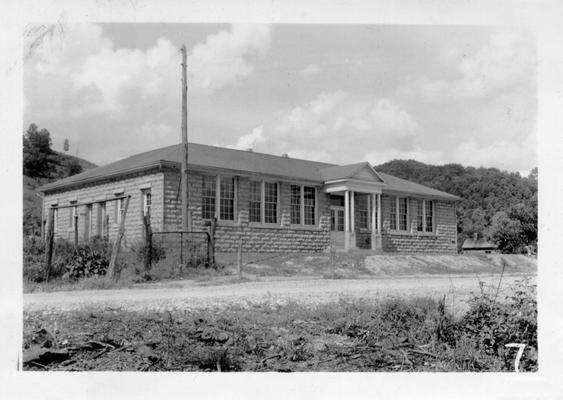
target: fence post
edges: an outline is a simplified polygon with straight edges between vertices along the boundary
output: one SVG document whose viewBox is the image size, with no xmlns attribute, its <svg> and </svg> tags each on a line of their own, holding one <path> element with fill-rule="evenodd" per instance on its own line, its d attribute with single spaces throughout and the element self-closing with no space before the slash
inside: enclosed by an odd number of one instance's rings
<svg viewBox="0 0 563 400">
<path fill-rule="evenodd" d="M 331 279 L 335 279 L 335 250 L 336 250 L 333 243 L 331 241 L 330 250 L 330 256 L 331 274 Z"/>
<path fill-rule="evenodd" d="M 78 245 L 78 214 L 77 214 L 73 216 L 73 220 L 74 236 L 74 243 L 75 249 Z"/>
<path fill-rule="evenodd" d="M 213 266 L 215 265 L 215 237 L 216 225 L 217 221 L 215 216 L 211 221 L 209 229 L 210 243 L 209 249 L 209 253 L 210 265 Z"/>
<path fill-rule="evenodd" d="M 150 257 L 151 259 L 151 253 L 150 255 L 151 250 L 150 245 L 150 217 L 148 213 L 147 215 L 143 216 L 144 237 L 145 241 L 144 246 L 145 244 L 145 252 L 144 263 L 145 271 L 149 271 L 151 263 Z"/>
<path fill-rule="evenodd" d="M 50 207 L 48 211 L 48 220 L 46 240 L 46 254 L 45 263 L 46 281 L 48 282 L 50 278 L 51 273 L 52 259 L 53 248 L 54 236 L 54 208 Z"/>
<path fill-rule="evenodd" d="M 149 222 L 148 241 L 148 251 L 149 264 L 148 266 L 150 270 L 152 267 L 152 228 L 150 224 L 150 219 Z"/>
<path fill-rule="evenodd" d="M 239 239 L 238 247 L 237 262 L 238 268 L 238 272 L 239 280 L 242 280 L 242 256 L 243 240 L 242 235 Z"/>
<path fill-rule="evenodd" d="M 122 238 L 124 234 L 125 228 L 125 220 L 127 212 L 130 199 L 130 195 L 126 199 L 124 207 L 120 225 L 118 235 L 114 244 L 112 251 L 110 262 L 108 269 L 107 275 L 110 277 L 114 277 L 116 274 L 116 264 L 117 258 L 121 243 Z"/>
<path fill-rule="evenodd" d="M 180 234 L 180 272 L 184 271 L 183 270 L 183 231 L 181 231 Z"/>
</svg>

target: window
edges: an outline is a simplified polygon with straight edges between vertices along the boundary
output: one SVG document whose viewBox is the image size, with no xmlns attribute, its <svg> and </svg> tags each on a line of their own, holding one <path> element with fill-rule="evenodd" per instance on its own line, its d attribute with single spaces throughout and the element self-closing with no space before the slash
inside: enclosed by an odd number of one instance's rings
<svg viewBox="0 0 563 400">
<path fill-rule="evenodd" d="M 249 206 L 249 222 L 261 222 L 262 208 L 262 186 L 260 181 L 250 181 Z"/>
<path fill-rule="evenodd" d="M 399 203 L 399 215 L 398 213 L 399 219 L 399 230 L 401 231 L 405 231 L 407 230 L 408 212 L 408 199 L 406 198 L 400 198 L 398 199 Z"/>
<path fill-rule="evenodd" d="M 278 187 L 277 183 L 265 182 L 264 185 L 264 215 L 265 223 L 277 223 L 277 214 L 278 192 Z"/>
<path fill-rule="evenodd" d="M 235 195 L 234 182 L 234 178 L 230 177 L 229 178 L 221 177 L 220 180 L 220 220 L 234 220 L 234 201 Z"/>
<path fill-rule="evenodd" d="M 295 185 L 291 185 L 290 190 L 290 224 L 301 224 L 301 186 Z"/>
<path fill-rule="evenodd" d="M 122 216 L 124 209 L 124 198 L 118 198 L 117 201 L 115 211 L 116 209 L 115 218 L 115 223 L 120 224 L 121 222 Z"/>
<path fill-rule="evenodd" d="M 417 199 L 417 212 L 416 216 L 417 224 L 417 232 L 423 232 L 430 233 L 434 231 L 433 210 L 433 201 L 429 200 L 425 200 Z"/>
<path fill-rule="evenodd" d="M 77 205 L 75 205 L 70 208 L 69 209 L 69 226 L 70 228 L 74 228 L 74 225 L 75 219 L 78 215 L 77 210 Z M 75 204 L 77 202 L 75 201 L 71 201 L 71 204 Z"/>
<path fill-rule="evenodd" d="M 277 183 L 261 181 L 250 181 L 249 212 L 249 222 L 276 224 L 278 223 L 278 208 L 279 188 Z"/>
<path fill-rule="evenodd" d="M 425 214 L 425 232 L 433 232 L 434 221 L 433 220 L 433 201 L 425 200 L 425 208 L 424 206 Z"/>
<path fill-rule="evenodd" d="M 53 233 L 56 233 L 58 229 L 58 218 L 59 210 L 58 208 L 54 208 L 54 212 L 53 227 Z"/>
<path fill-rule="evenodd" d="M 368 195 L 360 195 L 358 198 L 358 213 L 359 223 L 358 225 L 360 229 L 369 229 L 369 199 Z"/>
<path fill-rule="evenodd" d="M 417 210 L 416 219 L 417 227 L 417 231 L 421 232 L 424 230 L 423 221 L 423 216 L 424 218 L 423 211 L 424 213 L 423 208 L 424 203 L 423 200 L 418 199 L 416 200 Z"/>
<path fill-rule="evenodd" d="M 304 208 L 304 225 L 315 225 L 315 218 L 316 196 L 316 189 L 313 187 L 303 186 Z"/>
<path fill-rule="evenodd" d="M 390 230 L 397 230 L 397 197 L 395 196 L 390 196 Z"/>
<path fill-rule="evenodd" d="M 151 190 L 149 189 L 144 189 L 146 190 L 142 190 L 142 204 L 143 216 L 150 216 L 150 214 L 152 202 Z"/>
<path fill-rule="evenodd" d="M 89 240 L 92 236 L 93 229 L 92 225 L 93 225 L 92 221 L 93 209 L 92 204 L 87 204 L 86 207 L 86 219 L 85 221 L 86 225 L 86 229 L 84 235 L 85 240 Z"/>
<path fill-rule="evenodd" d="M 106 203 L 104 202 L 100 202 L 98 208 L 98 230 L 97 234 L 101 237 L 106 237 Z"/>
<path fill-rule="evenodd" d="M 394 196 L 390 196 L 390 230 L 408 231 L 408 198 Z"/>
<path fill-rule="evenodd" d="M 202 195 L 202 219 L 211 219 L 215 217 L 216 195 L 216 178 L 211 176 L 203 176 Z"/>
<path fill-rule="evenodd" d="M 316 215 L 316 187 L 294 185 L 290 185 L 290 223 L 296 225 L 315 225 Z"/>
<path fill-rule="evenodd" d="M 202 176 L 202 219 L 211 219 L 217 217 L 221 220 L 234 220 L 235 208 L 235 178 L 231 177 Z"/>
</svg>

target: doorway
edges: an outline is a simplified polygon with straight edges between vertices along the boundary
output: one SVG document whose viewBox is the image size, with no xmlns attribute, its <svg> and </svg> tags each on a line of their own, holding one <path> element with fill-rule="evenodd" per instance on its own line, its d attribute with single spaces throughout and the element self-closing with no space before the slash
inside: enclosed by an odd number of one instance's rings
<svg viewBox="0 0 563 400">
<path fill-rule="evenodd" d="M 344 238 L 345 240 L 344 227 L 345 223 L 344 220 L 345 212 L 345 208 L 340 206 L 330 206 L 331 226 L 331 243 L 338 248 L 339 247 L 344 247 Z"/>
</svg>

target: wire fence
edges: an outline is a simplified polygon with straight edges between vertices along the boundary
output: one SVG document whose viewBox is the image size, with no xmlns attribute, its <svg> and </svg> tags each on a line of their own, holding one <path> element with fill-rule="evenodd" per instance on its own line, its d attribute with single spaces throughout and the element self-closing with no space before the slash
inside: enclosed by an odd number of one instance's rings
<svg viewBox="0 0 563 400">
<path fill-rule="evenodd" d="M 208 232 L 203 231 L 199 232 L 189 231 L 167 231 L 163 232 L 151 232 L 150 236 L 148 256 L 150 264 L 152 268 L 195 268 L 203 266 L 208 268 L 212 263 L 212 259 L 211 238 Z"/>
</svg>

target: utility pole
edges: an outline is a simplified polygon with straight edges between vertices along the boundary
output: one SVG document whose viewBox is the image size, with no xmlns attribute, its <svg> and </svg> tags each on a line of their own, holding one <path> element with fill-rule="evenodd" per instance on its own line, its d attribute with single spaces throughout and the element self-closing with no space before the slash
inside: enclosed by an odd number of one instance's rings
<svg viewBox="0 0 563 400">
<path fill-rule="evenodd" d="M 187 55 L 186 46 L 182 45 L 181 49 L 182 57 L 182 123 L 181 127 L 182 135 L 182 159 L 181 184 L 182 230 L 187 231 L 191 230 L 191 220 L 189 211 L 188 180 L 188 147 L 187 124 Z"/>
</svg>

